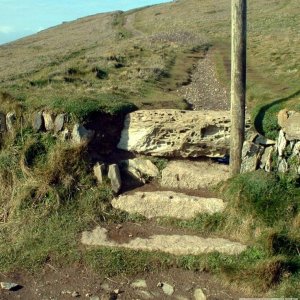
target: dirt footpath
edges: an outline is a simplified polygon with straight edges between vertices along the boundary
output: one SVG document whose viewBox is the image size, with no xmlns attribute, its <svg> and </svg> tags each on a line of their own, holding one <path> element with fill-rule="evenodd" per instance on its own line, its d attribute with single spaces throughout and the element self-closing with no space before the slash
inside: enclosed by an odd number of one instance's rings
<svg viewBox="0 0 300 300">
<path fill-rule="evenodd" d="M 48 264 L 42 272 L 38 275 L 34 275 L 23 273 L 14 273 L 12 276 L 0 274 L 0 281 L 15 282 L 23 286 L 18 291 L 6 291 L 0 290 L 0 300 L 13 300 L 17 299 L 28 300 L 50 300 L 77 299 L 107 300 L 112 299 L 183 299 L 195 299 L 194 296 L 195 291 L 201 289 L 208 300 L 217 300 L 238 299 L 246 295 L 242 292 L 238 292 L 228 287 L 222 286 L 220 282 L 206 272 L 195 272 L 174 268 L 167 270 L 157 270 L 154 272 L 146 272 L 130 277 L 122 276 L 112 277 L 112 278 L 100 276 L 82 266 L 75 266 L 71 268 L 63 269 L 58 269 Z"/>
</svg>

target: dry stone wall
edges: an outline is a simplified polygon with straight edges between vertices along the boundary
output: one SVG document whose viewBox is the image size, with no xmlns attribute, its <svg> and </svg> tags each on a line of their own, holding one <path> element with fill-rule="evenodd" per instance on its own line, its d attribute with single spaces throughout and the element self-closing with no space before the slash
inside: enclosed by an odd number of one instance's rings
<svg viewBox="0 0 300 300">
<path fill-rule="evenodd" d="M 253 138 L 244 143 L 243 152 L 242 172 L 249 172 L 260 168 L 268 172 L 274 171 L 281 173 L 290 173 L 296 176 L 300 176 L 300 113 L 283 109 L 278 114 L 278 124 L 281 128 L 278 134 L 276 141 L 269 140 L 258 134 L 254 135 Z"/>
</svg>

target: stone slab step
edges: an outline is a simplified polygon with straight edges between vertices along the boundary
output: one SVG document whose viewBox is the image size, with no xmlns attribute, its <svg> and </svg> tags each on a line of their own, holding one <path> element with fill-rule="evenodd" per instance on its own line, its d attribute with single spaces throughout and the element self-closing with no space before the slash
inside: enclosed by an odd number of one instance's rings
<svg viewBox="0 0 300 300">
<path fill-rule="evenodd" d="M 222 157 L 229 153 L 230 131 L 230 111 L 193 111 L 169 109 L 161 109 L 159 110 L 139 110 L 131 113 L 126 116 L 120 140 L 117 147 L 120 149 L 136 153 L 154 156 L 169 157 Z"/>
<path fill-rule="evenodd" d="M 125 211 L 129 213 L 139 213 L 147 218 L 160 217 L 172 217 L 182 219 L 190 219 L 201 213 L 213 214 L 224 210 L 226 205 L 222 199 L 214 198 L 206 198 L 186 195 L 182 193 L 178 193 L 171 191 L 157 191 L 153 192 L 137 192 L 133 194 L 122 195 L 112 200 L 112 207 Z"/>
<path fill-rule="evenodd" d="M 147 238 L 136 237 L 125 243 L 119 243 L 108 239 L 108 233 L 107 229 L 97 226 L 93 231 L 86 231 L 82 233 L 81 243 L 85 245 L 123 248 L 134 250 L 153 251 L 159 251 L 175 255 L 198 255 L 207 253 L 216 252 L 232 255 L 237 255 L 244 251 L 247 247 L 241 243 L 229 241 L 229 240 L 221 238 L 206 238 L 190 235 L 153 235 Z"/>
<path fill-rule="evenodd" d="M 167 164 L 166 168 L 162 170 L 161 186 L 164 187 L 176 189 L 187 189 L 194 190 L 202 188 L 210 188 L 216 185 L 222 181 L 226 180 L 230 177 L 229 170 L 229 166 L 223 164 L 219 164 L 211 161 L 172 161 Z"/>
</svg>

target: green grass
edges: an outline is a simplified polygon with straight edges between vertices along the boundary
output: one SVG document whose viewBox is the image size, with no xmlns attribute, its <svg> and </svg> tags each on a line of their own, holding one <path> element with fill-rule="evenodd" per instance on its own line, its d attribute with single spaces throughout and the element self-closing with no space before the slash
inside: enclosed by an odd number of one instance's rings
<svg viewBox="0 0 300 300">
<path fill-rule="evenodd" d="M 242 215 L 245 220 L 251 217 L 256 222 L 249 225 L 250 228 L 244 230 L 244 240 L 251 238 L 250 245 L 246 251 L 236 256 L 214 253 L 200 255 L 174 256 L 166 254 L 98 247 L 94 248 L 86 248 L 80 245 L 80 239 L 82 231 L 94 228 L 97 224 L 108 223 L 121 223 L 128 220 L 141 222 L 141 220 L 129 215 L 115 211 L 110 205 L 110 199 L 114 196 L 107 185 L 99 186 L 94 185 L 92 178 L 87 174 L 81 174 L 81 179 L 77 186 L 77 192 L 70 197 L 61 198 L 58 206 L 52 206 L 51 194 L 44 194 L 44 198 L 37 202 L 36 195 L 23 199 L 23 205 L 16 206 L 9 222 L 0 226 L 0 272 L 7 272 L 24 270 L 36 272 L 47 263 L 56 266 L 64 266 L 79 263 L 91 268 L 103 276 L 125 275 L 129 276 L 141 272 L 150 272 L 158 269 L 165 270 L 171 267 L 178 267 L 188 270 L 209 272 L 217 275 L 227 282 L 247 288 L 251 288 L 255 293 L 260 294 L 272 291 L 273 294 L 285 290 L 285 296 L 296 296 L 300 265 L 299 254 L 299 235 L 293 221 L 297 218 L 297 211 L 291 210 L 285 211 L 295 200 L 283 199 L 281 205 L 279 201 L 283 195 L 283 191 L 270 191 L 270 185 L 281 183 L 278 178 L 258 173 L 243 175 L 231 180 L 226 188 L 226 196 L 229 200 L 227 210 L 224 215 L 200 216 L 190 221 L 165 220 L 163 224 L 168 226 L 186 228 L 205 235 L 210 234 L 230 237 L 234 237 L 238 219 Z M 274 198 L 277 205 L 281 206 L 281 211 L 270 210 L 273 214 L 273 219 L 264 211 L 266 202 Z M 249 229 L 253 232 L 259 230 L 260 234 L 253 238 L 245 236 Z M 297 194 L 297 189 L 291 187 L 285 189 L 289 196 Z M 76 171 L 76 167 L 66 172 L 70 175 Z"/>
<path fill-rule="evenodd" d="M 255 217 L 259 219 L 267 225 L 273 226 L 275 224 L 285 223 L 294 218 L 300 212 L 300 188 L 295 186 L 295 184 L 280 178 L 273 174 L 270 174 L 262 171 L 252 173 L 239 175 L 239 176 L 231 180 L 229 189 L 226 192 L 229 198 L 233 194 L 240 192 L 239 201 L 235 204 L 242 213 L 246 213 L 250 211 Z"/>
</svg>

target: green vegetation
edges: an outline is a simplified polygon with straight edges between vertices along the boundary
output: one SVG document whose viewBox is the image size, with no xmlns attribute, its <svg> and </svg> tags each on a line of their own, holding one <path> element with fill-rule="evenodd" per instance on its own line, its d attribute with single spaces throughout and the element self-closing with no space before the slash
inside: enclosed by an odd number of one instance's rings
<svg viewBox="0 0 300 300">
<path fill-rule="evenodd" d="M 85 146 L 81 147 L 63 144 L 48 134 L 33 133 L 26 128 L 21 136 L 19 131 L 3 145 L 0 157 L 1 199 L 0 254 L 0 272 L 20 270 L 21 265 L 23 270 L 38 271 L 46 262 L 59 267 L 80 262 L 103 275 L 111 276 L 123 274 L 129 275 L 138 272 L 169 268 L 174 266 L 196 271 L 207 271 L 220 276 L 224 280 L 246 288 L 250 288 L 257 293 L 265 293 L 271 291 L 274 295 L 297 296 L 299 285 L 299 249 L 300 245 L 299 226 L 300 189 L 295 182 L 259 171 L 238 176 L 228 181 L 220 190 L 228 201 L 227 209 L 224 214 L 200 215 L 191 221 L 184 221 L 161 219 L 160 223 L 166 226 L 185 228 L 204 235 L 216 235 L 239 240 L 250 245 L 248 250 L 237 256 L 232 256 L 215 253 L 197 256 L 175 256 L 159 253 L 150 253 L 108 248 L 86 249 L 80 246 L 79 241 L 81 232 L 102 223 L 142 222 L 141 218 L 116 211 L 109 205 L 113 195 L 107 183 L 98 186 L 92 176 Z M 155 159 L 156 163 L 163 168 L 165 160 Z"/>
</svg>

